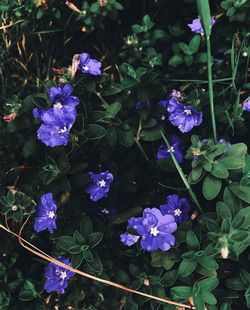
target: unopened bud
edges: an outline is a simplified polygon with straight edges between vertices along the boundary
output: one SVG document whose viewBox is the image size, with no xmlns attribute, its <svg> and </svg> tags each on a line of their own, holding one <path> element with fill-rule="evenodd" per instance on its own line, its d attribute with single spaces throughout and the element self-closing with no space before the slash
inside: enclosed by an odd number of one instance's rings
<svg viewBox="0 0 250 310">
<path fill-rule="evenodd" d="M 200 156 L 201 154 L 201 150 L 199 149 L 195 149 L 193 152 L 194 155 L 196 156 Z"/>
<path fill-rule="evenodd" d="M 144 279 L 144 284 L 145 286 L 149 286 L 150 284 L 149 280 L 148 279 Z"/>
<path fill-rule="evenodd" d="M 13 205 L 12 208 L 13 213 L 14 212 L 18 210 L 18 206 L 17 205 Z"/>
<path fill-rule="evenodd" d="M 229 250 L 227 246 L 225 246 L 221 248 L 221 256 L 223 259 L 227 259 L 229 254 Z"/>
</svg>

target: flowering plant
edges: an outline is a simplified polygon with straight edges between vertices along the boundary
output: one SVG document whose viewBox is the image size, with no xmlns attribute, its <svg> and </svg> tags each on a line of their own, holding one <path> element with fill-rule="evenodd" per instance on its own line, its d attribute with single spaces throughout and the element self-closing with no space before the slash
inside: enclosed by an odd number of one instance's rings
<svg viewBox="0 0 250 310">
<path fill-rule="evenodd" d="M 0 155 L 0 188 L 1 236 L 0 309 L 122 309 L 127 310 L 146 309 L 173 310 L 182 309 L 215 310 L 245 309 L 250 306 L 250 279 L 247 261 L 249 257 L 250 199 L 250 159 L 248 148 L 249 113 L 250 109 L 248 70 L 250 37 L 247 28 L 249 20 L 249 5 L 246 1 L 234 0 L 218 1 L 196 0 L 196 6 L 190 1 L 127 1 L 123 0 L 69 1 L 41 0 L 31 1 L 1 0 L 0 72 L 1 84 Z"/>
</svg>

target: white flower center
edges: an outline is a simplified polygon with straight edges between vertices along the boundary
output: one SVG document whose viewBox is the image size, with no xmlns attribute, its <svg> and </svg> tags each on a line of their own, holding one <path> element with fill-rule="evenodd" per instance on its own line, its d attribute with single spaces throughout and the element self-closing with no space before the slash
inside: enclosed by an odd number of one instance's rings
<svg viewBox="0 0 250 310">
<path fill-rule="evenodd" d="M 108 210 L 105 208 L 100 211 L 104 214 L 109 214 L 109 210 Z"/>
<path fill-rule="evenodd" d="M 167 151 L 168 152 L 174 153 L 175 151 L 172 145 Z"/>
<path fill-rule="evenodd" d="M 66 271 L 61 271 L 60 277 L 63 281 L 67 276 L 67 275 Z"/>
<path fill-rule="evenodd" d="M 83 70 L 88 71 L 89 69 L 90 68 L 86 65 L 84 65 L 82 66 Z"/>
<path fill-rule="evenodd" d="M 180 216 L 182 213 L 183 212 L 179 209 L 175 209 L 174 212 L 175 217 L 176 216 Z"/>
<path fill-rule="evenodd" d="M 54 211 L 49 211 L 48 216 L 48 217 L 52 219 L 52 217 L 53 219 L 55 215 Z"/>
<path fill-rule="evenodd" d="M 154 236 L 157 236 L 159 232 L 158 228 L 156 227 L 151 227 L 150 230 L 150 234 Z"/>
<path fill-rule="evenodd" d="M 58 101 L 54 104 L 54 108 L 61 109 L 63 108 L 63 106 L 61 102 Z"/>
<path fill-rule="evenodd" d="M 163 114 L 161 117 L 161 121 L 162 119 L 164 121 L 166 118 Z"/>
<path fill-rule="evenodd" d="M 105 187 L 106 185 L 106 184 L 105 180 L 101 179 L 103 180 L 99 181 L 99 186 L 101 187 Z"/>
<path fill-rule="evenodd" d="M 192 113 L 193 112 L 189 109 L 185 109 L 184 112 L 186 115 L 191 115 Z"/>
<path fill-rule="evenodd" d="M 58 130 L 58 133 L 64 133 L 68 130 L 67 129 L 65 125 L 64 127 Z"/>
</svg>

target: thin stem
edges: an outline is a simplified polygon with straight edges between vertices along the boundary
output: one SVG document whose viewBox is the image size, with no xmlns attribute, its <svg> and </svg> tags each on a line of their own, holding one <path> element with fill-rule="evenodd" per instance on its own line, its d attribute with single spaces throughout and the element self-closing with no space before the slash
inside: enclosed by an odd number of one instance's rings
<svg viewBox="0 0 250 310">
<path fill-rule="evenodd" d="M 215 143 L 217 141 L 217 137 L 216 124 L 214 108 L 213 93 L 213 88 L 212 69 L 212 64 L 211 49 L 210 38 L 208 35 L 207 40 L 207 57 L 208 75 L 208 80 L 209 92 L 210 108 L 211 118 L 213 133 Z"/>
<path fill-rule="evenodd" d="M 140 150 L 147 162 L 148 160 L 149 162 L 149 159 L 147 155 L 141 145 L 138 139 L 134 138 L 134 140 L 136 144 Z"/>
<path fill-rule="evenodd" d="M 177 170 L 190 195 L 192 199 L 196 205 L 200 210 L 200 211 L 204 211 L 203 210 L 198 200 L 189 183 L 182 169 L 173 152 L 170 152 L 170 154 L 173 160 Z M 166 137 L 162 131 L 161 130 L 161 135 L 169 150 L 171 147 Z"/>
<path fill-rule="evenodd" d="M 100 93 L 96 92 L 94 92 L 99 99 L 101 100 L 102 104 L 105 109 L 109 108 L 109 105 L 104 99 L 101 95 Z"/>
</svg>

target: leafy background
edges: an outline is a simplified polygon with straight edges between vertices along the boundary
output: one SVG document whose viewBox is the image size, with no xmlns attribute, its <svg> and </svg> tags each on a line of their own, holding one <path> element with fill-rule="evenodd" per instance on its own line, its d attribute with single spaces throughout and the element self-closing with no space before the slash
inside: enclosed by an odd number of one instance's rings
<svg viewBox="0 0 250 310">
<path fill-rule="evenodd" d="M 1 115 L 17 113 L 16 119 L 8 124 L 0 119 L 0 196 L 2 224 L 7 217 L 9 226 L 17 232 L 28 215 L 32 217 L 25 229 L 25 238 L 54 257 L 63 253 L 71 258 L 75 267 L 107 279 L 160 296 L 186 302 L 192 295 L 197 309 L 219 309 L 246 309 L 250 304 L 250 278 L 248 266 L 250 184 L 249 179 L 250 158 L 247 154 L 249 117 L 240 104 L 249 94 L 248 68 L 250 51 L 249 44 L 249 2 L 242 0 L 210 1 L 212 15 L 216 17 L 211 39 L 213 60 L 214 96 L 218 135 L 234 145 L 220 163 L 215 161 L 222 151 L 211 139 L 206 150 L 209 159 L 200 157 L 196 164 L 191 163 L 190 151 L 199 146 L 199 139 L 211 138 L 207 69 L 206 45 L 204 38 L 193 34 L 186 25 L 199 15 L 194 0 L 167 1 L 140 0 L 128 1 L 75 1 L 80 13 L 74 11 L 62 1 L 28 1 L 2 0 L 0 6 L 1 17 L 0 40 Z M 186 101 L 204 112 L 203 125 L 182 137 L 188 150 L 183 169 L 204 210 L 202 214 L 193 203 L 191 220 L 180 225 L 176 234 L 177 243 L 169 252 L 146 253 L 137 247 L 126 248 L 120 243 L 119 234 L 125 230 L 127 220 L 132 216 L 139 216 L 144 208 L 158 206 L 165 201 L 166 195 L 174 193 L 189 197 L 171 159 L 156 161 L 157 146 L 162 143 L 160 131 L 164 130 L 167 136 L 177 132 L 168 122 L 161 126 L 158 121 L 163 112 L 158 105 L 159 101 L 166 98 L 173 88 L 184 91 Z M 63 296 L 43 292 L 43 273 L 46 263 L 21 249 L 14 238 L 1 231 L 0 309 L 52 309 L 57 306 L 61 309 L 173 309 L 173 305 L 164 305 L 75 276 L 70 282 L 70 287 Z M 79 97 L 78 116 L 67 147 L 48 148 L 36 139 L 37 126 L 31 113 L 35 106 L 44 107 L 49 104 L 44 95 L 46 89 L 60 79 L 71 82 L 68 71 L 73 55 L 84 51 L 102 61 L 104 72 L 101 77 L 84 76 L 78 73 L 73 83 L 75 95 Z M 58 212 L 57 229 L 53 235 L 35 233 L 33 229 L 35 206 L 41 194 L 52 191 L 57 200 Z M 115 178 L 108 198 L 92 204 L 84 191 L 89 171 L 102 171 L 111 170 Z M 135 110 L 136 102 L 151 102 L 151 109 Z M 221 250 L 226 245 L 229 249 L 228 259 L 222 259 Z M 18 191 L 14 196 L 7 188 L 15 185 Z M 111 218 L 102 213 L 103 207 L 111 211 Z M 65 72 L 61 76 L 52 68 L 60 69 Z"/>
</svg>

